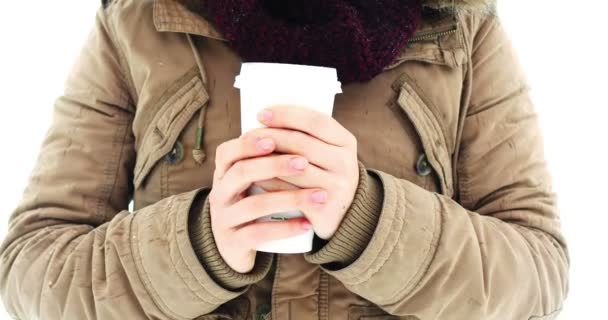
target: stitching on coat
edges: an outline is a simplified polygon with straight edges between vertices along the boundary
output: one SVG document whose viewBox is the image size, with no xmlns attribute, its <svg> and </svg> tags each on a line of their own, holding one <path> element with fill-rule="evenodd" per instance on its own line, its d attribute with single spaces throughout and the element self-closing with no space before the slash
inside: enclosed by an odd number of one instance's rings
<svg viewBox="0 0 608 320">
<path fill-rule="evenodd" d="M 162 145 L 154 148 L 150 139 L 146 139 L 157 127 L 157 123 L 165 117 L 170 108 L 161 112 L 160 109 L 151 121 L 143 135 L 144 140 L 139 151 L 139 158 L 144 160 L 137 160 L 134 170 L 134 175 L 135 185 L 139 186 L 143 181 L 148 172 L 160 158 L 163 154 L 162 149 L 167 147 L 170 140 L 177 140 L 182 129 L 188 124 L 188 120 L 193 117 L 196 112 L 203 107 L 205 100 L 209 100 L 208 93 L 195 90 L 202 88 L 202 81 L 197 77 L 192 79 L 184 85 L 167 100 L 163 105 L 173 105 L 179 103 L 184 105 L 178 109 L 176 116 L 175 114 L 163 138 L 157 145 Z M 188 119 L 184 120 L 188 113 Z M 179 130 L 175 130 L 176 125 Z M 184 99 L 188 101 L 180 101 Z"/>
<path fill-rule="evenodd" d="M 209 284 L 204 281 L 199 281 L 199 280 L 192 271 L 190 267 L 186 262 L 181 246 L 176 245 L 179 256 L 183 262 L 187 266 L 186 270 L 190 273 L 191 277 L 197 281 L 197 283 L 207 291 L 207 293 L 216 299 L 221 301 L 226 300 L 214 294 L 209 285 Z M 170 255 L 172 265 L 173 265 L 176 272 L 180 277 L 183 282 L 188 286 L 192 293 L 207 303 L 212 304 L 219 304 L 218 302 L 210 301 L 206 300 L 204 296 L 200 294 L 191 287 L 189 285 L 189 281 L 183 275 L 182 271 L 178 268 L 172 255 Z M 177 230 L 178 219 L 174 217 L 174 230 Z M 179 207 L 175 212 L 178 212 L 183 208 Z M 179 243 L 175 237 L 176 243 Z M 167 211 L 171 213 L 171 210 Z M 187 220 L 187 214 L 185 218 Z M 174 233 L 177 235 L 177 232 Z"/>
<path fill-rule="evenodd" d="M 108 220 L 107 214 L 108 210 L 106 210 L 110 202 L 117 183 L 120 163 L 125 151 L 126 142 L 130 125 L 132 120 L 126 120 L 124 123 L 118 124 L 112 140 L 112 149 L 114 152 L 111 156 L 110 161 L 108 161 L 104 174 L 106 183 L 99 189 L 101 189 L 98 194 L 106 196 L 99 196 L 97 199 L 97 208 L 96 217 L 100 218 L 102 223 Z M 112 214 L 116 214 L 114 211 Z"/>
<path fill-rule="evenodd" d="M 559 308 L 552 312 L 543 316 L 533 316 L 528 319 L 529 320 L 551 320 L 556 318 L 562 310 L 562 307 L 559 307 Z"/>
<path fill-rule="evenodd" d="M 427 250 L 424 256 L 424 258 L 416 268 L 417 272 L 409 278 L 406 284 L 399 290 L 393 294 L 393 297 L 400 296 L 406 297 L 415 289 L 427 273 L 437 252 L 438 242 L 441 236 L 443 220 L 437 206 L 439 199 L 438 194 L 432 194 L 437 201 L 433 201 L 433 211 L 435 219 L 433 220 L 439 220 L 440 225 L 436 228 Z M 394 303 L 395 301 L 384 300 L 386 301 L 378 301 L 382 304 L 389 303 Z M 415 281 L 415 285 L 409 285 Z M 406 289 L 410 289 L 407 292 Z"/>
<path fill-rule="evenodd" d="M 425 145 L 424 140 L 429 137 L 433 140 L 429 144 L 432 146 L 434 143 L 435 134 L 432 133 L 436 130 L 428 128 L 425 124 L 426 121 L 418 114 L 416 110 L 412 109 L 407 109 L 411 111 L 409 112 L 405 111 L 419 124 L 419 130 L 422 131 L 420 134 L 423 141 L 423 146 Z M 450 188 L 448 185 L 447 180 L 446 169 L 440 158 L 444 158 L 440 154 L 441 150 L 431 147 L 429 151 L 433 152 L 433 156 L 437 161 L 439 165 L 440 172 L 441 186 L 443 192 L 448 192 Z M 407 88 L 402 88 L 409 92 L 408 96 L 412 96 L 412 95 Z M 421 102 L 414 98 L 413 98 L 417 103 Z M 398 100 L 401 100 L 401 94 Z M 402 98 L 407 99 L 407 96 Z M 421 136 L 424 135 L 425 137 Z M 445 137 L 444 142 L 445 144 Z"/>
<path fill-rule="evenodd" d="M 116 2 L 111 2 L 109 6 L 104 10 L 108 11 L 106 15 L 105 13 L 108 33 L 108 37 L 110 38 L 110 44 L 113 49 L 117 53 L 118 57 L 121 74 L 124 82 L 127 86 L 127 90 L 129 93 L 130 99 L 133 103 L 133 105 L 137 105 L 138 99 L 133 79 L 131 74 L 128 70 L 127 66 L 128 66 L 127 60 L 123 50 L 124 50 L 116 40 L 114 26 L 110 21 L 110 10 L 114 8 L 113 4 Z M 130 108 L 132 112 L 136 108 Z"/>
<path fill-rule="evenodd" d="M 153 101 L 157 101 L 147 108 L 145 114 L 140 115 L 143 126 L 138 134 L 140 133 L 144 138 L 149 132 L 149 127 L 154 123 L 155 118 L 160 117 L 162 107 L 167 105 L 168 101 L 187 85 L 197 77 L 199 71 L 197 66 L 195 66 L 189 70 L 172 83 L 167 89 L 163 91 L 160 95 L 152 97 Z"/>
<path fill-rule="evenodd" d="M 129 223 L 129 241 L 131 249 L 130 251 L 131 257 L 135 265 L 135 270 L 139 277 L 140 282 L 142 283 L 145 290 L 148 294 L 152 302 L 156 308 L 160 311 L 173 317 L 175 316 L 172 311 L 167 308 L 161 300 L 160 297 L 153 287 L 145 269 L 142 264 L 143 259 L 141 255 L 141 249 L 139 245 L 139 240 L 138 233 L 134 233 L 133 230 L 135 216 L 131 216 Z M 167 211 L 170 211 L 171 207 L 167 206 Z M 137 260 L 134 255 L 137 250 Z M 140 227 L 138 223 L 137 228 Z"/>
<path fill-rule="evenodd" d="M 436 105 L 429 100 L 426 92 L 419 86 L 415 79 L 411 78 L 406 72 L 404 77 L 402 86 L 408 86 L 414 94 L 411 96 L 426 108 L 422 108 L 430 113 L 430 115 L 426 115 L 433 121 L 434 120 L 439 128 L 439 132 L 447 150 L 452 145 L 448 139 L 448 131 L 444 122 L 439 120 L 442 118 L 437 114 L 438 111 Z"/>
<path fill-rule="evenodd" d="M 411 278 L 409 284 L 412 280 L 417 278 L 416 284 L 412 286 L 410 292 L 409 292 L 403 296 L 409 295 L 415 288 L 417 288 L 420 282 L 427 274 L 431 266 L 432 262 L 436 256 L 438 251 L 439 242 L 443 233 L 445 219 L 442 218 L 442 214 L 445 210 L 439 210 L 439 207 L 441 207 L 440 196 L 435 193 L 431 195 L 434 196 L 435 200 L 433 204 L 433 211 L 435 216 L 435 220 L 440 224 L 436 228 L 430 243 L 429 244 L 429 248 L 421 264 L 426 266 L 417 268 L 419 271 Z"/>
<path fill-rule="evenodd" d="M 278 254 L 276 257 L 275 273 L 273 281 L 273 284 L 271 292 L 271 302 L 272 306 L 271 311 L 271 319 L 278 319 L 277 314 L 276 315 L 278 308 L 278 303 L 276 297 L 276 290 L 278 286 L 278 281 L 280 274 L 280 264 L 279 266 L 280 257 Z"/>
<path fill-rule="evenodd" d="M 395 222 L 396 218 L 401 218 L 402 222 L 399 226 L 397 238 L 394 240 L 389 252 L 385 257 L 380 257 L 380 255 L 389 244 L 385 243 L 381 249 L 366 269 L 358 274 L 348 277 L 352 279 L 345 279 L 344 282 L 350 285 L 357 285 L 366 282 L 379 272 L 392 255 L 397 246 L 403 234 L 402 230 L 404 229 L 407 223 L 406 219 L 395 213 L 390 220 L 391 224 Z M 396 193 L 401 193 L 401 187 L 395 186 Z M 397 196 L 394 198 L 399 199 L 403 197 L 401 197 Z M 407 205 L 407 200 L 403 200 L 406 202 L 403 206 Z M 360 278 L 360 279 L 355 280 L 351 278 Z"/>
<path fill-rule="evenodd" d="M 168 188 L 169 172 L 168 174 L 169 169 L 168 166 L 169 166 L 166 161 L 162 161 L 162 157 L 160 160 L 161 161 L 160 168 L 160 195 L 161 199 L 163 199 L 167 197 L 169 193 Z"/>
<path fill-rule="evenodd" d="M 460 204 L 463 202 L 463 195 L 467 192 L 462 190 L 461 180 L 461 176 L 460 176 L 462 168 L 460 166 L 462 141 L 462 137 L 469 107 L 470 100 L 472 93 L 472 64 L 471 41 L 469 38 L 470 30 L 465 31 L 463 30 L 461 39 L 465 53 L 468 58 L 468 63 L 463 64 L 462 73 L 463 84 L 466 83 L 466 87 L 463 86 L 462 95 L 467 98 L 463 100 L 461 95 L 461 105 L 459 113 L 459 117 L 460 119 L 455 139 L 455 143 L 452 164 L 454 190 L 454 194 Z M 464 18 L 462 14 L 458 13 L 457 16 L 461 23 L 462 26 L 470 29 L 470 26 L 463 22 Z"/>
<path fill-rule="evenodd" d="M 364 266 L 358 267 L 358 269 L 365 269 L 360 271 L 354 270 L 358 273 L 351 275 L 345 275 L 342 281 L 343 283 L 356 285 L 364 282 L 368 280 L 377 272 L 377 270 L 368 275 L 365 275 L 365 278 L 362 278 L 366 272 L 370 272 L 371 267 L 378 263 L 375 262 L 380 259 L 379 256 L 386 250 L 384 250 L 387 246 L 387 240 L 384 238 L 384 242 L 380 250 L 377 251 L 375 255 L 371 257 L 371 262 L 370 262 Z M 392 225 L 395 220 L 395 215 L 387 217 L 383 219 L 390 219 L 389 222 L 386 222 L 387 225 Z M 382 184 L 386 186 L 386 181 L 382 180 L 382 175 L 378 174 L 377 175 L 380 179 Z M 391 250 L 385 260 L 389 258 L 388 257 L 394 250 L 395 245 L 394 247 L 389 249 Z M 383 205 L 382 212 L 384 212 L 384 208 L 386 204 L 386 200 L 384 200 Z M 402 229 L 405 222 L 400 225 L 399 234 Z M 381 213 L 380 220 L 381 222 L 384 216 Z M 399 193 L 399 189 L 395 189 L 395 193 Z M 384 264 L 382 263 L 380 267 L 376 265 L 379 269 Z M 358 281 L 354 278 L 361 278 Z M 395 198 L 399 198 L 397 195 Z"/>
<path fill-rule="evenodd" d="M 144 154 L 143 147 L 140 153 L 142 157 L 146 156 L 144 163 L 140 165 L 138 171 L 136 164 L 135 177 L 136 185 L 140 185 L 149 172 L 162 157 L 165 154 L 166 150 L 162 150 L 168 146 L 170 151 L 173 146 L 172 144 L 168 144 L 169 141 L 177 141 L 182 130 L 188 125 L 188 121 L 193 117 L 196 112 L 203 107 L 204 98 L 198 98 L 194 97 L 185 107 L 181 109 L 172 122 L 171 130 L 168 130 L 164 138 L 160 143 L 161 147 L 157 147 L 152 150 Z"/>
</svg>

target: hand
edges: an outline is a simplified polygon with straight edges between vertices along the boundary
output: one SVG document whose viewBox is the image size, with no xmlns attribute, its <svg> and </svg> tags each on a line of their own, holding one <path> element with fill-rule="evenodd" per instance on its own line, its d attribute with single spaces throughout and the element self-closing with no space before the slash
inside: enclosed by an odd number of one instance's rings
<svg viewBox="0 0 608 320">
<path fill-rule="evenodd" d="M 237 272 L 244 273 L 251 271 L 254 265 L 256 253 L 255 248 L 264 242 L 286 238 L 307 232 L 313 226 L 304 218 L 292 219 L 287 221 L 255 222 L 256 219 L 278 212 L 290 210 L 296 208 L 306 211 L 313 211 L 316 206 L 312 194 L 320 190 L 313 188 L 274 192 L 246 197 L 246 191 L 253 182 L 271 180 L 277 177 L 294 177 L 304 174 L 309 166 L 308 161 L 302 156 L 286 154 L 282 155 L 272 155 L 276 145 L 269 139 L 261 139 L 252 135 L 244 135 L 239 138 L 228 141 L 219 146 L 216 153 L 216 168 L 214 172 L 213 187 L 209 195 L 211 222 L 213 235 L 220 254 L 226 263 Z"/>
<path fill-rule="evenodd" d="M 278 177 L 287 183 L 286 187 L 292 185 L 302 188 L 317 188 L 322 189 L 312 195 L 316 201 L 324 204 L 300 209 L 312 224 L 316 234 L 323 239 L 331 238 L 340 225 L 342 220 L 353 200 L 359 180 L 359 172 L 357 152 L 357 140 L 351 133 L 330 116 L 306 108 L 290 107 L 275 107 L 267 109 L 258 115 L 258 120 L 269 128 L 251 130 L 247 135 L 269 138 L 276 144 L 276 152 L 288 154 L 298 154 L 306 158 L 311 163 L 301 174 Z"/>
</svg>

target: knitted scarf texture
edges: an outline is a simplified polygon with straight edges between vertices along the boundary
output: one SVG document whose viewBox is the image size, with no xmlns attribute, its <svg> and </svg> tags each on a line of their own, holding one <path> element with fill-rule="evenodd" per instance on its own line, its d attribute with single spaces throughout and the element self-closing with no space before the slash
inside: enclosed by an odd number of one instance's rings
<svg viewBox="0 0 608 320">
<path fill-rule="evenodd" d="M 422 8 L 422 0 L 226 0 L 222 1 L 206 1 L 207 15 L 228 41 L 230 47 L 238 53 L 245 62 L 267 62 L 299 64 L 332 67 L 337 69 L 339 79 L 344 83 L 368 81 L 377 75 L 397 57 L 414 33 L 421 17 Z"/>
</svg>

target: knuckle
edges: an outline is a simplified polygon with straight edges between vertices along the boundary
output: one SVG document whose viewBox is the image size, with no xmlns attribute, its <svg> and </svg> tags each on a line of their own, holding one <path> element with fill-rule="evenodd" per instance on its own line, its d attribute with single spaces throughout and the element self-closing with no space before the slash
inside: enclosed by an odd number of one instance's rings
<svg viewBox="0 0 608 320">
<path fill-rule="evenodd" d="M 286 138 L 285 138 L 287 143 L 291 146 L 295 145 L 299 145 L 303 134 L 301 132 L 293 130 L 291 130 L 285 133 Z"/>
<path fill-rule="evenodd" d="M 300 210 L 304 209 L 307 205 L 308 201 L 309 192 L 305 190 L 300 190 L 302 191 L 292 192 L 291 197 L 292 204 L 296 206 L 296 208 L 300 209 Z"/>
<path fill-rule="evenodd" d="M 305 119 L 303 121 L 306 128 L 310 128 L 310 129 L 314 128 L 321 129 L 323 126 L 324 128 L 324 123 L 319 121 L 319 117 L 317 115 L 313 115 L 311 116 L 305 117 Z"/>
<path fill-rule="evenodd" d="M 232 167 L 233 174 L 240 179 L 241 178 L 244 176 L 247 170 L 246 167 L 246 162 L 242 161 L 237 161 Z"/>
<path fill-rule="evenodd" d="M 274 160 L 271 165 L 274 175 L 279 176 L 283 174 L 287 174 L 291 172 L 290 165 L 290 160 L 294 157 L 291 155 L 285 155 L 283 156 L 274 158 Z"/>
<path fill-rule="evenodd" d="M 243 134 L 238 138 L 239 142 L 243 144 L 247 144 L 249 142 L 254 140 L 254 135 L 253 131 L 248 131 Z"/>
</svg>

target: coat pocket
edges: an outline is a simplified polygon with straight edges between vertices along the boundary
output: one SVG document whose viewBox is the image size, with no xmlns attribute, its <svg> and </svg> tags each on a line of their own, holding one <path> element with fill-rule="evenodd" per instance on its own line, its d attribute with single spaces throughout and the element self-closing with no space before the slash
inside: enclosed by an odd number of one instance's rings
<svg viewBox="0 0 608 320">
<path fill-rule="evenodd" d="M 420 92 L 413 81 L 405 74 L 396 82 L 398 93 L 397 103 L 410 120 L 420 138 L 424 151 L 425 157 L 439 179 L 441 194 L 452 197 L 454 193 L 451 153 L 451 145 L 447 136 L 447 130 L 445 126 L 435 114 L 436 110 L 429 105 L 418 92 Z"/>
<path fill-rule="evenodd" d="M 202 82 L 198 76 L 195 76 L 182 86 L 167 99 L 162 104 L 148 125 L 143 135 L 142 141 L 138 150 L 136 163 L 134 171 L 134 186 L 136 191 L 140 188 L 148 175 L 157 162 L 168 154 L 174 147 L 180 134 L 184 129 L 197 111 L 206 105 L 209 100 L 209 96 Z"/>
</svg>

